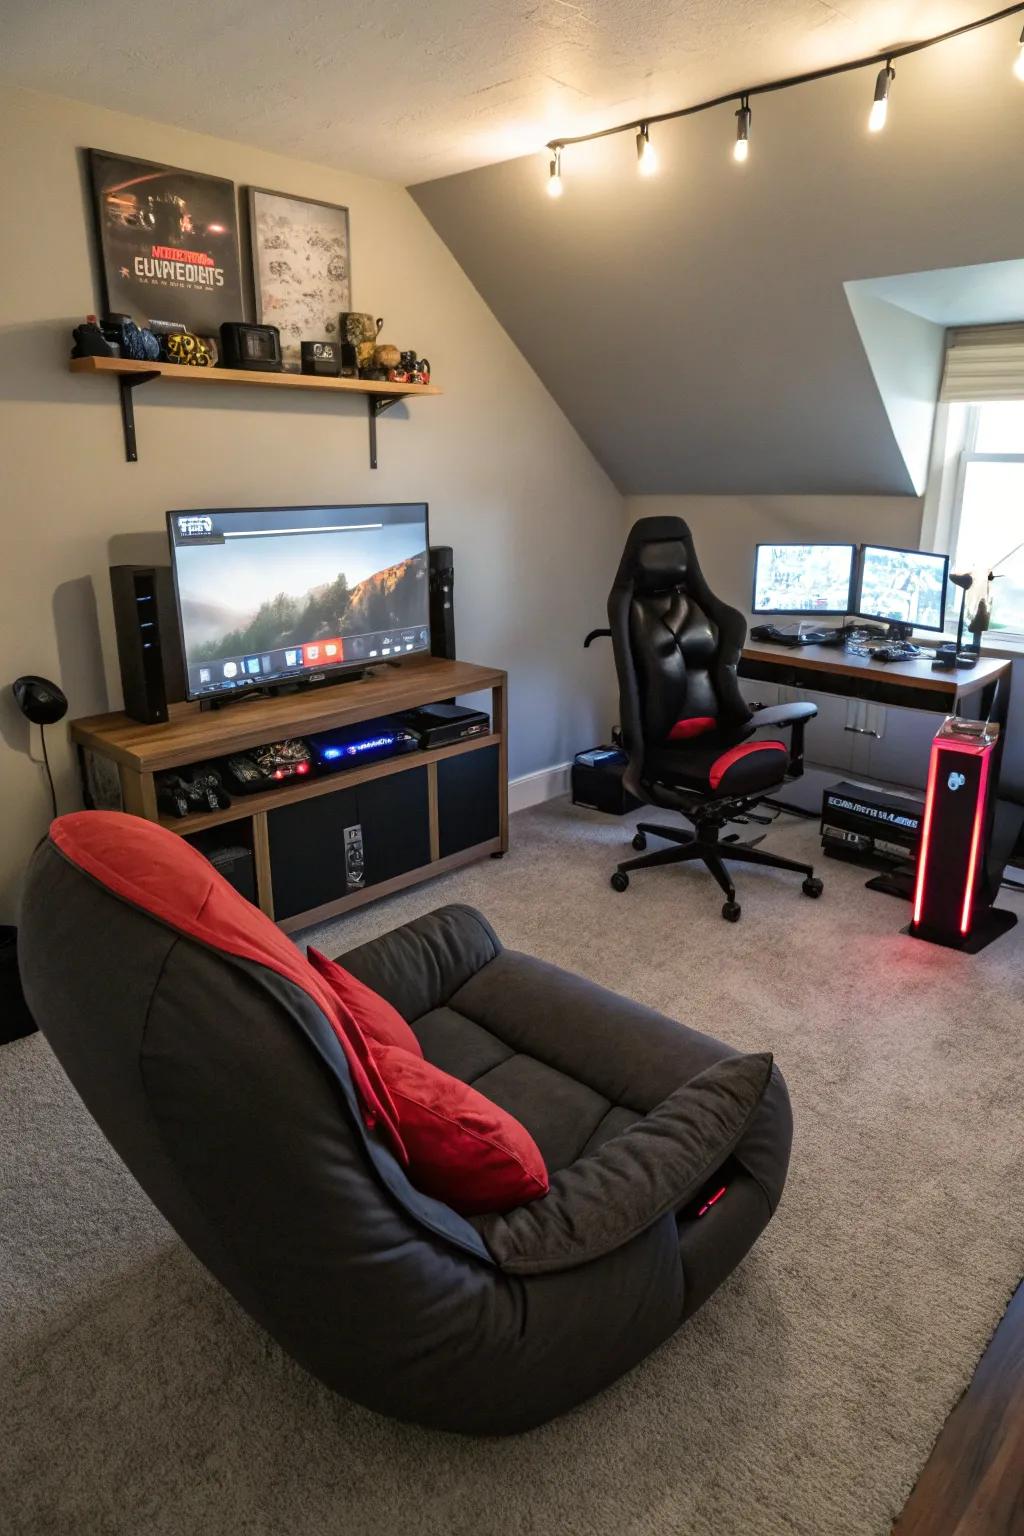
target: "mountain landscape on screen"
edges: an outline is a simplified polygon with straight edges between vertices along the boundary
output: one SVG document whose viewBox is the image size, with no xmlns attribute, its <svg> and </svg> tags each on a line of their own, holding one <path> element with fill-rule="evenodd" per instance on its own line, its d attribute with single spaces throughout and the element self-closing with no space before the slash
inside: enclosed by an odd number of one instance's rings
<svg viewBox="0 0 1024 1536">
<path fill-rule="evenodd" d="M 248 615 L 207 602 L 195 602 L 182 595 L 182 618 L 185 634 L 204 637 L 189 649 L 191 664 L 251 652 L 264 652 L 293 645 L 305 644 L 332 636 L 379 632 L 414 624 L 425 606 L 420 583 L 428 580 L 427 556 L 425 552 L 382 569 L 350 588 L 344 571 L 331 580 L 300 593 L 279 592 Z"/>
</svg>

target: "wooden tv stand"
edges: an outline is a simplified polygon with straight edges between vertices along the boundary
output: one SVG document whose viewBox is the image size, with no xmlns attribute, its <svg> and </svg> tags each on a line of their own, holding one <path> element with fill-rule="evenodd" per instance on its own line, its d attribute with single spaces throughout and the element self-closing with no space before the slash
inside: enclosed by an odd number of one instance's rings
<svg viewBox="0 0 1024 1536">
<path fill-rule="evenodd" d="M 116 770 L 122 808 L 209 848 L 211 832 L 251 850 L 257 903 L 287 931 L 306 927 L 485 856 L 503 854 L 508 848 L 507 771 L 507 677 L 503 671 L 459 661 L 412 657 L 393 668 L 378 668 L 365 678 L 274 698 L 255 698 L 212 711 L 190 704 L 175 705 L 168 723 L 151 727 L 116 713 L 72 721 L 71 736 L 81 752 L 94 755 Z M 492 702 L 489 734 L 234 798 L 227 809 L 177 818 L 159 812 L 154 774 L 219 758 L 287 737 L 301 737 L 489 688 Z M 367 843 L 366 883 L 360 887 L 346 886 L 342 831 L 354 819 L 379 827 L 380 859 Z M 309 904 L 301 905 L 303 847 L 308 847 Z M 339 889 L 322 900 L 333 878 Z M 412 857 L 411 867 L 389 870 Z"/>
</svg>

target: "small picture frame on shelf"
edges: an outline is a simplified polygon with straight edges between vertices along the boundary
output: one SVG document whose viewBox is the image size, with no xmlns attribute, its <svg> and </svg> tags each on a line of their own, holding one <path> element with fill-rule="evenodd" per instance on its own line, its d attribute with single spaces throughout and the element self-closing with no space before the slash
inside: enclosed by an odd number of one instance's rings
<svg viewBox="0 0 1024 1536">
<path fill-rule="evenodd" d="M 339 313 L 351 308 L 351 282 L 348 208 L 264 189 L 247 188 L 253 277 L 257 323 L 276 326 L 280 333 L 282 358 L 285 370 L 300 371 L 302 341 L 311 339 L 338 340 Z"/>
</svg>

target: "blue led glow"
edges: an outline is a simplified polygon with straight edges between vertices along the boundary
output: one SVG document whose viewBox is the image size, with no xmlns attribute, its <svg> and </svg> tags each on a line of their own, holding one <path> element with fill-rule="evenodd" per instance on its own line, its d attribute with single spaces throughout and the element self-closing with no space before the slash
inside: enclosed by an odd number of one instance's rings
<svg viewBox="0 0 1024 1536">
<path fill-rule="evenodd" d="M 324 760 L 334 760 L 344 756 L 356 756 L 369 750 L 388 747 L 395 744 L 399 738 L 394 732 L 375 736 L 362 741 L 347 744 L 343 747 L 335 746 L 326 747 L 322 749 L 321 755 Z"/>
</svg>

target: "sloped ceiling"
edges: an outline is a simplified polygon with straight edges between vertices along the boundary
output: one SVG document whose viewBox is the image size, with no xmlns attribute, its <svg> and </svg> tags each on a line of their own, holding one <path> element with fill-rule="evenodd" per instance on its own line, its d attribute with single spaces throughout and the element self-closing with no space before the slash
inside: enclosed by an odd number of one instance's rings
<svg viewBox="0 0 1024 1536">
<path fill-rule="evenodd" d="M 887 126 L 879 136 L 865 132 L 874 71 L 864 71 L 755 101 L 749 163 L 740 168 L 731 162 L 732 119 L 729 107 L 656 130 L 660 174 L 639 178 L 630 134 L 565 152 L 565 194 L 556 203 L 545 196 L 546 162 L 539 154 L 416 186 L 412 194 L 600 461 L 625 493 L 913 494 L 919 491 L 941 348 L 941 287 L 916 311 L 900 289 L 857 290 L 864 281 L 1024 258 L 1024 162 L 1020 154 L 1024 87 L 1012 74 L 1018 17 L 898 64 Z M 1024 318 L 1024 295 L 1005 279 L 999 318 Z M 899 356 L 905 344 L 921 350 L 917 360 Z M 891 389 L 887 406 L 875 377 Z"/>
<path fill-rule="evenodd" d="M 706 99 L 750 78 L 800 72 L 876 51 L 896 38 L 917 38 L 973 19 L 984 0 L 673 0 L 389 0 L 287 0 L 175 0 L 168 5 L 124 0 L 4 0 L 0 13 L 0 71 L 19 84 L 404 184 L 507 159 L 539 147 L 554 135 L 586 131 L 610 120 L 673 108 L 682 99 Z"/>
</svg>

